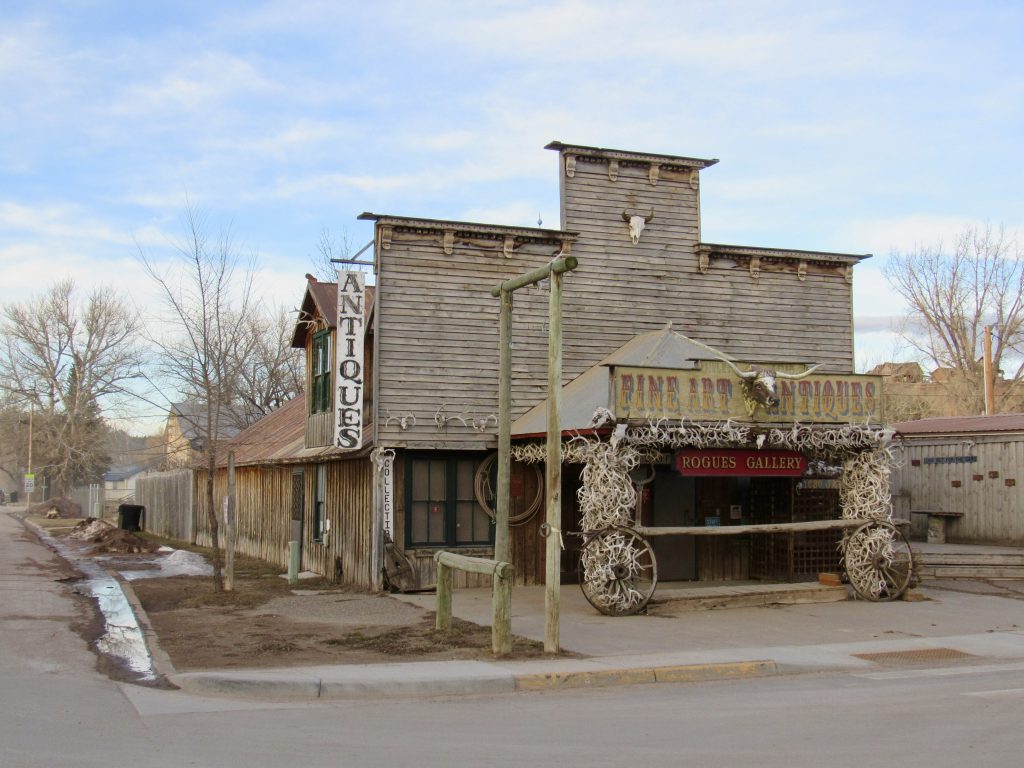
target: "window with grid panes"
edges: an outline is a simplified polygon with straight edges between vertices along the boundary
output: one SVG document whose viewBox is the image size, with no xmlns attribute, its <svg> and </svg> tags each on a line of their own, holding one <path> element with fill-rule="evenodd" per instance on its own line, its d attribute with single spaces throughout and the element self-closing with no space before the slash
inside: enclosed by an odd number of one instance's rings
<svg viewBox="0 0 1024 768">
<path fill-rule="evenodd" d="M 312 372 L 310 406 L 310 413 L 319 413 L 328 411 L 332 408 L 331 375 L 331 340 L 330 329 L 314 334 L 312 344 Z"/>
<path fill-rule="evenodd" d="M 493 543 L 493 526 L 490 518 L 475 498 L 474 485 L 476 473 L 485 456 L 476 455 L 436 454 L 421 457 L 409 455 L 407 469 L 407 546 L 412 547 L 434 547 L 485 546 Z"/>
</svg>

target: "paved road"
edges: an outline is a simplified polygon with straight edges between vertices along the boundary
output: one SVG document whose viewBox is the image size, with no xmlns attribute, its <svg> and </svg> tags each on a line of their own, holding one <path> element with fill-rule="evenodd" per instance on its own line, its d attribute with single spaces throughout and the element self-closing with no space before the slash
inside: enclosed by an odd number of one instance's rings
<svg viewBox="0 0 1024 768">
<path fill-rule="evenodd" d="M 0 764 L 3 768 L 239 766 L 459 766 L 463 765 L 536 766 L 830 766 L 1018 766 L 1024 762 L 1024 661 L 972 659 L 974 664 L 927 669 L 877 669 L 692 684 L 663 684 L 602 689 L 422 699 L 323 701 L 277 704 L 206 698 L 118 683 L 96 671 L 96 658 L 68 624 L 89 618 L 88 605 L 75 599 L 56 558 L 31 540 L 17 522 L 0 514 Z M 1006 610 L 1022 612 L 1020 601 L 1005 601 Z"/>
</svg>

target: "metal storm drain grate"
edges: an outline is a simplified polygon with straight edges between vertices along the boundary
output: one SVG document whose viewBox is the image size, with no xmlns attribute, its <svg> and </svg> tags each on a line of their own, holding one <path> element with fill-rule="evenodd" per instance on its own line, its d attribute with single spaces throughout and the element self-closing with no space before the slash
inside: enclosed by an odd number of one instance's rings
<svg viewBox="0 0 1024 768">
<path fill-rule="evenodd" d="M 854 654 L 857 658 L 881 664 L 912 664 L 951 661 L 973 658 L 972 654 L 949 648 L 932 648 L 916 650 L 889 652 Z"/>
</svg>

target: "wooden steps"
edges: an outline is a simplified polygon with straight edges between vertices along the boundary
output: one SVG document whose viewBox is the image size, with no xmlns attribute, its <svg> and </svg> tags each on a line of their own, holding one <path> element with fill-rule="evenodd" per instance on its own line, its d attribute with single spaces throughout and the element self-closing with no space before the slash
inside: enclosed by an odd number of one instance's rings
<svg viewBox="0 0 1024 768">
<path fill-rule="evenodd" d="M 956 579 L 961 578 L 1024 579 L 1024 550 L 1019 553 L 927 553 L 915 553 L 915 558 L 918 562 L 918 572 L 921 579 Z"/>
</svg>

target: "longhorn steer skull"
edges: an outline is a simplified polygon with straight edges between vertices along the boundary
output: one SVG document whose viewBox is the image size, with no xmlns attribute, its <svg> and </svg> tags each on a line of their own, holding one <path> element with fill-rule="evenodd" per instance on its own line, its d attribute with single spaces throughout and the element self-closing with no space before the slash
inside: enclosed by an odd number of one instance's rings
<svg viewBox="0 0 1024 768">
<path fill-rule="evenodd" d="M 771 408 L 777 406 L 780 401 L 778 396 L 777 379 L 785 379 L 796 380 L 805 378 L 819 368 L 822 364 L 815 365 L 799 374 L 789 374 L 758 366 L 752 366 L 750 371 L 742 371 L 731 361 L 723 359 L 742 380 L 744 402 L 749 416 L 752 416 L 757 407 Z"/>
</svg>

